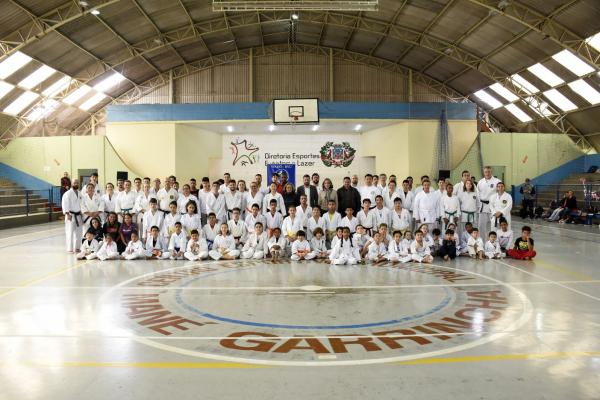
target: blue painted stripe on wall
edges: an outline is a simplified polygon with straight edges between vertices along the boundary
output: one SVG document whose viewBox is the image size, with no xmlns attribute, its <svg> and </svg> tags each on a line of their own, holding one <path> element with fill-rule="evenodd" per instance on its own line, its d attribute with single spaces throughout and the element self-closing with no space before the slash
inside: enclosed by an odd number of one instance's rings
<svg viewBox="0 0 600 400">
<path fill-rule="evenodd" d="M 140 105 L 108 105 L 108 122 L 178 121 L 207 120 L 238 120 L 269 119 L 269 111 L 270 103 L 222 103 L 200 104 L 162 104 Z M 442 110 L 446 110 L 448 120 L 473 120 L 476 116 L 476 106 L 472 103 L 362 103 L 340 102 L 319 102 L 320 119 L 439 119 Z"/>
<path fill-rule="evenodd" d="M 45 181 L 35 177 L 22 171 L 0 162 L 0 176 L 1 176 L 14 182 L 19 186 L 32 190 L 46 190 L 54 186 L 53 185 Z M 59 185 L 60 177 L 57 177 L 57 181 L 56 185 Z"/>
</svg>

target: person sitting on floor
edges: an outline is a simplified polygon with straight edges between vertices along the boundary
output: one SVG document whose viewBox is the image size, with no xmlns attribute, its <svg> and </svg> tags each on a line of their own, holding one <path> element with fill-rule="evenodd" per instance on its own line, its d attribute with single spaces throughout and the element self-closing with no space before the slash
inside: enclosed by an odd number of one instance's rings
<svg viewBox="0 0 600 400">
<path fill-rule="evenodd" d="M 522 231 L 522 235 L 515 241 L 513 249 L 509 249 L 507 252 L 508 256 L 515 259 L 528 260 L 532 260 L 537 254 L 534 249 L 534 241 L 531 237 L 531 228 L 528 226 L 523 226 Z"/>
</svg>

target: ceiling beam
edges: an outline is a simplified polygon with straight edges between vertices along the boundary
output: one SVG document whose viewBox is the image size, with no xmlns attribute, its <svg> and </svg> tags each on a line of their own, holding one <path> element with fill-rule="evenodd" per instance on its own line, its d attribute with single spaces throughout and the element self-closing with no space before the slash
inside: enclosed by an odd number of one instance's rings
<svg viewBox="0 0 600 400">
<path fill-rule="evenodd" d="M 369 56 L 371 56 L 377 51 L 389 32 L 392 26 L 396 25 L 397 21 L 403 10 L 405 6 L 408 2 L 408 0 L 402 0 L 397 10 L 388 24 L 386 28 L 386 35 L 380 35 L 375 44 L 369 52 Z"/>
<path fill-rule="evenodd" d="M 196 30 L 195 24 L 191 15 L 189 11 L 185 5 L 182 0 L 178 0 L 178 2 L 185 13 L 186 17 L 188 20 L 190 28 L 194 31 L 199 39 L 200 42 L 209 55 L 209 57 L 212 57 L 212 52 L 203 38 Z"/>
</svg>

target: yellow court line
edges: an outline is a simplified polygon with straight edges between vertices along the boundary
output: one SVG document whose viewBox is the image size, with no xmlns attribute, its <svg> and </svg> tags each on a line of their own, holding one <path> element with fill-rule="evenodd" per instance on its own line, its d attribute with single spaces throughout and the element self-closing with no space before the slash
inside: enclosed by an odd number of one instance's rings
<svg viewBox="0 0 600 400">
<path fill-rule="evenodd" d="M 254 364 L 249 364 L 230 362 L 88 362 L 68 361 L 66 362 L 49 363 L 37 362 L 26 362 L 22 364 L 27 366 L 49 368 L 70 368 L 74 367 L 89 368 L 131 368 L 154 369 L 242 369 L 265 368 L 266 366 Z"/>
<path fill-rule="evenodd" d="M 595 279 L 589 275 L 570 270 L 561 266 L 544 261 L 537 259 L 534 260 L 535 265 L 540 265 L 544 268 L 548 269 L 570 276 L 583 280 L 590 281 Z"/>
<path fill-rule="evenodd" d="M 57 270 L 50 273 L 39 278 L 35 278 L 20 284 L 15 287 L 2 292 L 0 292 L 0 298 L 4 297 L 18 290 L 23 288 L 28 287 L 59 275 L 69 270 L 73 269 L 78 268 L 88 263 L 92 262 L 92 260 L 89 260 L 73 265 L 64 266 Z"/>
<path fill-rule="evenodd" d="M 580 351 L 582 352 L 560 352 L 538 353 L 512 354 L 504 354 L 456 357 L 442 358 L 429 358 L 410 361 L 400 362 L 397 364 L 406 365 L 417 365 L 434 364 L 457 363 L 495 361 L 522 360 L 557 359 L 560 359 L 582 357 L 600 357 L 600 351 L 586 352 Z"/>
</svg>

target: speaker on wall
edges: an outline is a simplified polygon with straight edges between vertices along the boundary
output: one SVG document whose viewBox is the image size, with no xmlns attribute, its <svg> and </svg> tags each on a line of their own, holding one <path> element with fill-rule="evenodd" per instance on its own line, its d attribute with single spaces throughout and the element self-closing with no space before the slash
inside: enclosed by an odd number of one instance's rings
<svg viewBox="0 0 600 400">
<path fill-rule="evenodd" d="M 450 170 L 439 170 L 438 179 L 449 179 L 450 177 Z"/>
<path fill-rule="evenodd" d="M 127 180 L 128 178 L 128 172 L 126 171 L 117 171 L 117 180 Z"/>
</svg>

